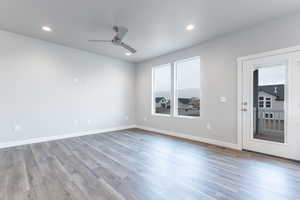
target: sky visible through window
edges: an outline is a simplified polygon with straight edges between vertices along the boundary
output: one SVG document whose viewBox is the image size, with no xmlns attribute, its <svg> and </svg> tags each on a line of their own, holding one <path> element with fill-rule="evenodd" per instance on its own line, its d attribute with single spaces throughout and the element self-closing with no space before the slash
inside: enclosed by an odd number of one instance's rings
<svg viewBox="0 0 300 200">
<path fill-rule="evenodd" d="M 268 67 L 264 67 L 259 69 L 259 86 L 274 85 L 285 84 L 286 76 L 286 66 L 284 65 L 275 65 L 277 66 Z"/>
<path fill-rule="evenodd" d="M 200 60 L 190 60 L 192 61 L 181 62 L 183 63 L 178 63 L 177 68 L 177 75 L 178 73 L 177 80 L 177 89 L 179 93 L 179 96 L 189 96 L 199 97 L 200 89 Z M 165 93 L 170 91 L 171 87 L 171 77 L 170 68 L 165 66 L 157 67 L 155 70 L 155 92 L 157 95 L 161 94 L 165 94 Z"/>
<path fill-rule="evenodd" d="M 177 65 L 177 92 L 178 97 L 200 97 L 200 59 L 191 59 L 193 60 L 183 62 L 179 62 Z"/>
<path fill-rule="evenodd" d="M 165 94 L 165 93 L 169 94 L 171 89 L 171 67 L 168 65 L 163 65 L 165 66 L 160 66 L 156 68 L 155 68 L 154 72 L 155 82 L 154 86 L 155 86 L 154 90 L 156 94 L 157 95 L 161 94 L 163 97 Z"/>
</svg>

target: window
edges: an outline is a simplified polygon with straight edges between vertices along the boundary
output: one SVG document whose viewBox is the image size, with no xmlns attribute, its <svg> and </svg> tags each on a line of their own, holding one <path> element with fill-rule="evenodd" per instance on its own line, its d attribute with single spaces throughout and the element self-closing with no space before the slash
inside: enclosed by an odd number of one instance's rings
<svg viewBox="0 0 300 200">
<path fill-rule="evenodd" d="M 152 114 L 155 114 L 171 116 L 198 117 L 200 116 L 200 58 L 198 57 L 182 60 L 181 60 L 171 64 L 162 65 L 158 66 L 152 68 Z"/>
<path fill-rule="evenodd" d="M 175 94 L 175 107 L 174 114 L 180 116 L 187 116 L 196 117 L 200 116 L 200 60 L 197 56 L 197 58 L 187 59 L 188 60 L 177 61 L 174 66 L 175 76 L 175 88 L 174 86 Z"/>
<path fill-rule="evenodd" d="M 264 116 L 265 119 L 269 119 L 269 113 L 265 113 Z"/>
<path fill-rule="evenodd" d="M 270 102 L 272 102 L 270 97 L 266 97 L 265 100 L 265 107 L 267 108 L 271 108 L 272 107 L 272 103 Z"/>
<path fill-rule="evenodd" d="M 267 119 L 274 119 L 274 113 L 264 112 L 264 118 Z"/>
<path fill-rule="evenodd" d="M 272 106 L 272 98 L 270 97 L 266 97 L 260 96 L 258 102 L 259 108 L 271 108 Z"/>
<path fill-rule="evenodd" d="M 262 97 L 259 97 L 259 108 L 264 108 L 264 97 L 260 96 Z"/>
<path fill-rule="evenodd" d="M 163 65 L 155 67 L 152 69 L 153 81 L 153 99 L 152 112 L 156 114 L 161 114 L 170 115 L 171 113 L 171 94 L 172 96 L 171 89 L 171 66 L 172 65 L 168 64 L 167 65 Z"/>
</svg>

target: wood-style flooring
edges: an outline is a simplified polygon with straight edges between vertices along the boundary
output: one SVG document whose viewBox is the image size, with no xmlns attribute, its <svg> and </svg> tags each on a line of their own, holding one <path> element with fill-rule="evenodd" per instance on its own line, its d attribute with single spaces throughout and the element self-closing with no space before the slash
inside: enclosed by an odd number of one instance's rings
<svg viewBox="0 0 300 200">
<path fill-rule="evenodd" d="M 300 199 L 300 163 L 288 161 L 248 152 L 241 152 L 218 147 L 155 134 L 137 129 L 123 131 L 113 132 L 30 145 L 5 149 L 0 150 L 0 200 L 146 200 L 191 200 L 230 199 L 271 200 Z"/>
</svg>

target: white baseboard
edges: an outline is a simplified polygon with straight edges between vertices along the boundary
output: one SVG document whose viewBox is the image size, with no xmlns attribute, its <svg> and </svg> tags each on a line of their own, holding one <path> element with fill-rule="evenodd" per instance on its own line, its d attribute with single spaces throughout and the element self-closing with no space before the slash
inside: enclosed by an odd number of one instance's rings
<svg viewBox="0 0 300 200">
<path fill-rule="evenodd" d="M 188 135 L 183 133 L 179 133 L 171 131 L 158 129 L 144 126 L 136 125 L 130 125 L 128 126 L 123 126 L 104 129 L 100 129 L 81 131 L 73 133 L 66 134 L 53 136 L 34 138 L 18 141 L 14 141 L 2 143 L 0 143 L 0 149 L 5 148 L 25 145 L 45 142 L 64 139 L 83 136 L 96 134 L 115 131 L 124 130 L 133 128 L 137 128 L 148 131 L 155 132 L 166 135 L 192 140 L 215 145 L 233 149 L 241 150 L 240 146 L 238 144 L 234 144 L 217 140 L 195 136 Z"/>
<path fill-rule="evenodd" d="M 37 143 L 47 142 L 49 141 L 65 139 L 69 138 L 95 134 L 109 132 L 123 130 L 134 128 L 136 128 L 136 125 L 130 125 L 128 126 L 123 126 L 110 128 L 104 129 L 100 129 L 81 131 L 67 134 L 51 136 L 46 137 L 32 138 L 24 140 L 18 141 L 14 141 L 2 143 L 0 143 L 0 149 L 5 148 L 19 146 Z"/>
<path fill-rule="evenodd" d="M 175 132 L 171 131 L 158 129 L 144 126 L 137 125 L 136 128 L 137 128 L 148 131 L 155 132 L 166 135 L 173 136 L 190 140 L 201 142 L 214 145 L 228 148 L 237 150 L 241 150 L 241 149 L 240 145 L 227 142 L 225 142 L 218 140 L 201 137 L 197 136 L 193 136 L 182 133 Z"/>
</svg>

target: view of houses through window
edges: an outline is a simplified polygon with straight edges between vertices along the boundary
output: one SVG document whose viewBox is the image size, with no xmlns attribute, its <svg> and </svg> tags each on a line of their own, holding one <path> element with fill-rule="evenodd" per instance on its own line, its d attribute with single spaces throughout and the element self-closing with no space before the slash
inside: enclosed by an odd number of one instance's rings
<svg viewBox="0 0 300 200">
<path fill-rule="evenodd" d="M 153 110 L 152 108 L 154 114 L 165 114 L 169 115 L 172 114 L 175 116 L 179 116 L 200 117 L 200 57 L 194 58 L 178 61 L 173 64 L 170 64 L 153 67 L 153 95 Z M 174 89 L 173 93 L 171 88 L 175 88 Z M 174 103 L 171 102 L 174 100 Z"/>
<path fill-rule="evenodd" d="M 187 60 L 179 61 L 175 63 L 175 75 L 176 73 L 175 82 L 176 82 L 175 86 L 175 96 L 176 106 L 175 114 L 181 116 L 200 116 L 200 58 L 193 58 Z"/>
<path fill-rule="evenodd" d="M 275 66 L 263 67 L 258 69 L 254 71 L 254 89 L 253 93 L 254 101 L 253 105 L 254 113 L 254 138 L 276 142 L 284 143 L 285 139 L 284 136 L 285 114 L 284 107 L 285 95 L 286 73 L 286 66 L 280 64 Z"/>
<path fill-rule="evenodd" d="M 153 68 L 153 91 L 154 103 L 153 107 L 154 109 L 154 113 L 159 114 L 167 114 L 167 115 L 171 114 L 171 104 L 170 106 L 171 100 L 171 65 L 167 64 L 168 65 L 163 65 Z"/>
</svg>

